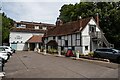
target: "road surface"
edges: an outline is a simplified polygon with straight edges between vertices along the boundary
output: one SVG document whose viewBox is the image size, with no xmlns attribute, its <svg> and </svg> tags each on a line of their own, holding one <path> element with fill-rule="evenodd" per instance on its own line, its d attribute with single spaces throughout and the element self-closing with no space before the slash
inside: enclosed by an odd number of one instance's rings
<svg viewBox="0 0 120 80">
<path fill-rule="evenodd" d="M 56 57 L 52 55 L 44 55 L 29 51 L 19 51 L 21 52 L 16 52 L 5 65 L 4 69 L 6 74 L 6 78 L 118 78 L 118 66 L 117 64 L 109 63 L 100 62 L 96 63 L 82 60 L 74 60 L 70 58 L 60 57 Z M 113 67 L 111 67 L 107 66 L 108 64 Z M 103 65 L 99 65 L 103 63 L 105 64 Z"/>
</svg>

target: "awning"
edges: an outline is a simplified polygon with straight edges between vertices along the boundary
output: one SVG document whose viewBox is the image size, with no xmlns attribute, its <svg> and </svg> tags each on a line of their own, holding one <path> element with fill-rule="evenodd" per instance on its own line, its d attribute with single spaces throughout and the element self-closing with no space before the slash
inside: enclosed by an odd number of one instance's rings
<svg viewBox="0 0 120 80">
<path fill-rule="evenodd" d="M 44 36 L 38 35 L 34 35 L 29 39 L 28 38 L 27 43 L 42 43 L 42 37 Z"/>
</svg>

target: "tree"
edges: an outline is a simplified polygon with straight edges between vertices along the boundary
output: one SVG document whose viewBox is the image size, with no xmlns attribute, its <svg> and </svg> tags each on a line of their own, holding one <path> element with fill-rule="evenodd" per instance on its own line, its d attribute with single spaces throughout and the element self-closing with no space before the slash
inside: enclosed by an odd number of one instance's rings
<svg viewBox="0 0 120 80">
<path fill-rule="evenodd" d="M 6 13 L 2 13 L 2 42 L 4 43 L 8 43 L 9 41 L 9 36 L 10 30 L 13 26 L 14 21 L 10 18 L 9 18 L 4 14 Z"/>
<path fill-rule="evenodd" d="M 81 3 L 76 3 L 74 6 L 73 4 L 63 5 L 60 10 L 60 14 L 59 16 L 61 20 L 63 20 L 64 23 L 71 21 L 77 20 L 79 15 L 80 16 L 83 18 L 90 17 L 94 16 L 93 17 L 96 15 L 96 13 L 99 13 L 99 15 L 100 20 L 99 24 L 105 34 L 105 35 L 110 43 L 111 43 L 115 44 L 115 48 L 120 48 L 119 46 L 120 44 L 120 32 L 119 28 L 120 30 L 119 24 L 120 26 L 120 2 L 79 2 Z"/>
</svg>

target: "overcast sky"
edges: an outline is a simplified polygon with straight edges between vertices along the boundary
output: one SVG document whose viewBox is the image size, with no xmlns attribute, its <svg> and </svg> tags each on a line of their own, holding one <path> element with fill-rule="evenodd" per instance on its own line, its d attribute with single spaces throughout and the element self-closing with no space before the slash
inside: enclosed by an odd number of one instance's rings
<svg viewBox="0 0 120 80">
<path fill-rule="evenodd" d="M 2 11 L 6 13 L 4 14 L 7 14 L 7 16 L 15 20 L 16 21 L 27 21 L 40 22 L 51 23 L 55 24 L 55 22 L 57 18 L 59 15 L 59 11 L 62 6 L 62 5 L 67 4 L 71 4 L 69 3 L 73 4 L 81 2 L 78 0 L 2 0 Z"/>
</svg>

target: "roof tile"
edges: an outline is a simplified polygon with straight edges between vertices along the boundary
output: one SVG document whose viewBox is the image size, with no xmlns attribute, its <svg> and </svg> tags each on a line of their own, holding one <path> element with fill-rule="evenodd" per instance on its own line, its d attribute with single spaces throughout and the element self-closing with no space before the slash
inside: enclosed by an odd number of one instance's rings
<svg viewBox="0 0 120 80">
<path fill-rule="evenodd" d="M 66 23 L 60 26 L 57 26 L 48 30 L 45 35 L 46 37 L 49 36 L 58 36 L 71 34 L 82 31 L 84 28 L 88 23 L 92 17 L 88 17 L 90 18 L 87 18 L 75 21 Z"/>
<path fill-rule="evenodd" d="M 34 35 L 29 39 L 28 39 L 27 43 L 41 43 L 42 41 L 42 36 L 40 35 Z"/>
</svg>

